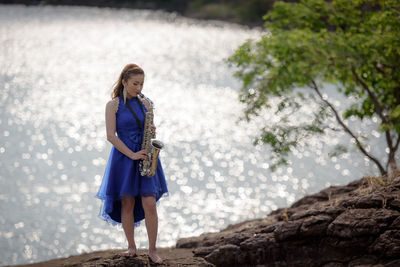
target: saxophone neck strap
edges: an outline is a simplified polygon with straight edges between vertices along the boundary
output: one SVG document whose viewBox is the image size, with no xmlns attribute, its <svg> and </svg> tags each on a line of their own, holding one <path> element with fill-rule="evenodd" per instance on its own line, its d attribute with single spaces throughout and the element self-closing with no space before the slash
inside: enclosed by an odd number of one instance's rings
<svg viewBox="0 0 400 267">
<path fill-rule="evenodd" d="M 141 124 L 139 119 L 138 117 L 131 107 L 128 101 L 126 101 L 126 105 L 134 117 L 137 123 L 141 130 L 144 130 L 144 128 L 142 124 Z M 143 113 L 144 115 L 144 111 L 143 107 L 137 97 L 136 100 L 137 102 L 138 100 L 139 106 L 140 106 Z"/>
</svg>

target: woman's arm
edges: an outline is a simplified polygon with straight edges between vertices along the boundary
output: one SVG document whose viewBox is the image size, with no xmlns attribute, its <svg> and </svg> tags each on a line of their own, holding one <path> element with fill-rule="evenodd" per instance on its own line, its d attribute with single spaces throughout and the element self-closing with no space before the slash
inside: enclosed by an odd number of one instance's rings
<svg viewBox="0 0 400 267">
<path fill-rule="evenodd" d="M 112 100 L 111 100 L 106 104 L 105 117 L 106 124 L 107 140 L 116 147 L 115 148 L 125 155 L 133 160 L 142 159 L 146 159 L 146 154 L 144 150 L 135 153 L 125 145 L 119 137 L 115 135 L 116 131 L 116 112 L 118 107 L 118 103 L 119 99 L 117 98 Z"/>
</svg>

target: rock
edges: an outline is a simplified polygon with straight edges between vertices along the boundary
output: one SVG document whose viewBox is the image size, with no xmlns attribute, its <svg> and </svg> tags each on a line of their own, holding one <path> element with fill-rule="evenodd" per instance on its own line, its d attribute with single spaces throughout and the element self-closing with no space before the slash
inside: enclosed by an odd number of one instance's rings
<svg viewBox="0 0 400 267">
<path fill-rule="evenodd" d="M 363 255 L 358 258 L 352 260 L 348 263 L 348 267 L 352 267 L 369 266 L 374 265 L 378 260 L 377 256 L 373 255 L 370 255 L 366 254 L 368 255 Z"/>
<path fill-rule="evenodd" d="M 201 257 L 205 256 L 209 254 L 218 248 L 218 246 L 217 245 L 213 245 L 215 246 L 201 247 L 197 248 L 193 250 L 194 255 L 197 256 Z"/>
<path fill-rule="evenodd" d="M 381 194 L 375 193 L 373 194 L 369 194 L 358 197 L 353 199 L 353 203 L 352 204 L 350 200 L 349 203 L 343 203 L 343 206 L 346 207 L 354 206 L 356 208 L 365 208 L 363 209 L 370 208 L 383 208 L 384 206 L 384 198 Z M 353 205 L 348 205 L 351 204 Z"/>
<path fill-rule="evenodd" d="M 307 196 L 306 196 L 295 202 L 291 205 L 291 208 L 294 208 L 299 207 L 303 205 L 311 205 L 317 202 L 326 201 L 330 200 L 328 199 L 334 197 L 335 197 L 351 192 L 356 189 L 361 185 L 363 179 L 359 179 L 361 180 L 354 181 L 350 183 L 346 186 L 331 186 L 323 190 L 322 190 L 318 193 Z"/>
<path fill-rule="evenodd" d="M 276 229 L 277 225 L 278 224 L 273 224 L 271 225 L 267 225 L 263 227 L 258 228 L 256 232 L 257 233 L 270 233 L 274 231 Z"/>
<path fill-rule="evenodd" d="M 228 266 L 235 265 L 238 261 L 238 257 L 240 253 L 240 247 L 232 244 L 228 244 L 220 247 L 211 252 L 209 255 L 205 256 L 205 259 L 210 262 L 218 266 Z"/>
<path fill-rule="evenodd" d="M 397 217 L 392 223 L 389 228 L 392 229 L 400 229 L 400 217 Z"/>
<path fill-rule="evenodd" d="M 264 233 L 262 234 L 257 234 L 251 238 L 248 239 L 240 243 L 240 248 L 244 251 L 248 251 L 260 248 L 266 248 L 271 247 L 271 243 L 273 246 L 276 242 L 275 243 L 275 238 L 273 233 L 269 233 L 265 234 Z"/>
<path fill-rule="evenodd" d="M 328 261 L 336 261 L 347 262 L 367 252 L 369 247 L 374 241 L 376 237 L 368 236 L 360 236 L 350 239 L 342 239 L 335 237 L 328 237 L 324 238 L 320 243 L 319 255 L 324 258 Z"/>
<path fill-rule="evenodd" d="M 400 230 L 388 230 L 379 236 L 379 237 L 370 247 L 369 251 L 372 253 L 376 253 L 382 257 L 393 258 L 400 258 Z"/>
<path fill-rule="evenodd" d="M 396 199 L 394 200 L 389 203 L 389 207 L 392 209 L 394 209 L 398 211 L 400 211 L 400 199 Z"/>
<path fill-rule="evenodd" d="M 299 207 L 303 205 L 311 205 L 317 202 L 322 201 L 327 201 L 329 198 L 325 191 L 320 193 L 307 196 L 306 196 L 299 200 L 295 202 L 291 205 L 291 208 L 294 208 Z"/>
<path fill-rule="evenodd" d="M 378 190 L 357 190 L 361 187 L 365 188 L 367 180 L 363 178 L 343 186 L 329 187 L 316 194 L 304 197 L 288 208 L 280 208 L 272 212 L 265 218 L 247 222 L 236 226 L 232 225 L 220 232 L 210 234 L 207 241 L 203 235 L 199 243 L 199 248 L 194 250 L 195 254 L 218 266 L 308 266 L 312 267 L 329 266 L 391 266 L 399 256 L 400 247 L 399 243 L 400 219 L 399 204 L 400 187 L 383 187 Z"/>
<path fill-rule="evenodd" d="M 334 218 L 336 217 L 344 211 L 345 211 L 345 208 L 341 207 L 330 207 L 327 210 L 327 206 L 323 206 L 325 207 L 312 208 L 303 210 L 301 209 L 297 210 L 294 214 L 291 215 L 289 219 L 292 220 L 298 220 L 307 217 L 321 215 L 326 215 Z"/>
<path fill-rule="evenodd" d="M 399 267 L 400 265 L 400 259 L 396 260 L 394 260 L 387 263 L 382 266 L 384 267 Z"/>
<path fill-rule="evenodd" d="M 231 233 L 221 237 L 220 240 L 224 239 L 223 242 L 226 243 L 238 245 L 245 240 L 249 238 L 254 235 L 251 233 Z"/>
<path fill-rule="evenodd" d="M 346 265 L 344 265 L 340 262 L 331 262 L 326 264 L 325 264 L 321 267 L 343 267 Z"/>
<path fill-rule="evenodd" d="M 391 224 L 394 219 L 400 215 L 400 213 L 396 211 L 384 209 L 350 209 L 344 212 L 335 219 L 328 227 L 327 234 L 343 238 L 352 238 L 356 236 L 365 235 L 377 235 L 381 233 L 387 226 Z"/>
<path fill-rule="evenodd" d="M 392 186 L 397 188 L 400 189 L 400 175 L 396 177 L 395 177 L 392 182 L 392 184 L 391 182 Z"/>
<path fill-rule="evenodd" d="M 295 238 L 298 234 L 300 227 L 302 223 L 298 221 L 288 221 L 277 226 L 273 233 L 274 233 L 275 239 L 279 241 L 287 240 L 288 239 Z"/>
<path fill-rule="evenodd" d="M 331 216 L 325 215 L 315 215 L 317 216 L 312 216 L 305 219 L 301 225 L 300 230 L 300 235 L 309 237 L 312 236 L 318 236 L 325 235 L 328 226 L 333 219 Z"/>
<path fill-rule="evenodd" d="M 178 240 L 176 244 L 176 248 L 194 248 L 198 246 L 200 242 L 199 242 L 198 238 L 194 238 L 188 237 L 190 238 L 182 238 Z"/>
</svg>

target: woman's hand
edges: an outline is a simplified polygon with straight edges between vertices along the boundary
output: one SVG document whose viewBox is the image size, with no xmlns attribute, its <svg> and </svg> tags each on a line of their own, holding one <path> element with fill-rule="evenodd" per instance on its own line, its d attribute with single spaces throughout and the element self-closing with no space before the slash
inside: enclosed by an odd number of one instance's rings
<svg viewBox="0 0 400 267">
<path fill-rule="evenodd" d="M 132 154 L 134 155 L 130 158 L 133 160 L 146 160 L 148 159 L 147 152 L 144 148 L 143 150 L 141 150 Z"/>
</svg>

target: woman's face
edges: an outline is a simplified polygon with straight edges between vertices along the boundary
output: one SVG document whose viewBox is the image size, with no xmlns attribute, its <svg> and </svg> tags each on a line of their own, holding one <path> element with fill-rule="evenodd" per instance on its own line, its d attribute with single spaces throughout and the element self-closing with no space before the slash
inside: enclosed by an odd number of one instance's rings
<svg viewBox="0 0 400 267">
<path fill-rule="evenodd" d="M 142 74 L 138 74 L 131 76 L 127 81 L 123 80 L 122 82 L 127 91 L 127 95 L 129 98 L 132 97 L 137 96 L 142 91 L 144 80 L 144 75 Z"/>
</svg>

